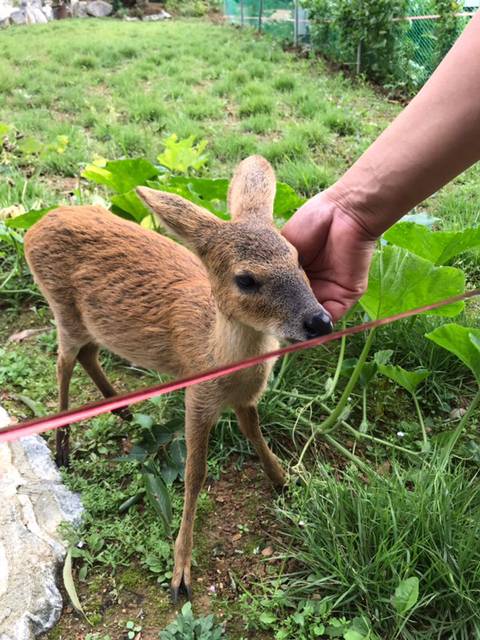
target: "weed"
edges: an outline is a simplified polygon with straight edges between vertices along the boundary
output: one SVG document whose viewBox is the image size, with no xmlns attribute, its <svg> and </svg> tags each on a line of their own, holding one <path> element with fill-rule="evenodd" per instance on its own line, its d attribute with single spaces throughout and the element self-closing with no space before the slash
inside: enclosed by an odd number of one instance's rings
<svg viewBox="0 0 480 640">
<path fill-rule="evenodd" d="M 274 88 L 283 93 L 286 92 L 290 92 L 294 90 L 295 86 L 295 78 L 290 75 L 284 75 L 279 77 L 275 80 L 273 84 Z"/>
<path fill-rule="evenodd" d="M 181 612 L 174 622 L 165 629 L 160 632 L 160 640 L 221 640 L 224 636 L 224 626 L 217 623 L 212 615 L 209 616 L 196 618 L 193 616 L 191 604 L 187 603 L 183 607 Z"/>
<path fill-rule="evenodd" d="M 257 96 L 246 98 L 241 101 L 239 108 L 239 116 L 242 118 L 258 114 L 271 114 L 274 110 L 274 102 L 269 96 L 263 95 L 257 95 Z"/>
</svg>

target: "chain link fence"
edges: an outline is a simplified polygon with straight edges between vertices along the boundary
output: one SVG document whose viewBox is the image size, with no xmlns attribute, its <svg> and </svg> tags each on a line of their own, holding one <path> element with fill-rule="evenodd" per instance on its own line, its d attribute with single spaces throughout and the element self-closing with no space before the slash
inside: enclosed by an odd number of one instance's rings
<svg viewBox="0 0 480 640">
<path fill-rule="evenodd" d="M 230 23 L 267 33 L 278 39 L 299 46 L 314 44 L 316 49 L 328 58 L 358 72 L 362 71 L 362 54 L 361 43 L 356 47 L 353 55 L 346 56 L 341 44 L 340 35 L 333 22 L 327 15 L 324 20 L 310 19 L 307 10 L 303 9 L 298 0 L 224 0 L 225 16 Z M 407 16 L 397 19 L 406 23 L 402 33 L 408 58 L 405 72 L 416 87 L 420 87 L 429 77 L 439 62 L 439 56 L 437 44 L 437 28 L 439 16 L 428 12 L 428 4 L 417 1 L 411 4 Z M 480 5 L 480 0 L 467 0 L 462 11 L 457 14 L 458 32 L 461 32 Z"/>
</svg>

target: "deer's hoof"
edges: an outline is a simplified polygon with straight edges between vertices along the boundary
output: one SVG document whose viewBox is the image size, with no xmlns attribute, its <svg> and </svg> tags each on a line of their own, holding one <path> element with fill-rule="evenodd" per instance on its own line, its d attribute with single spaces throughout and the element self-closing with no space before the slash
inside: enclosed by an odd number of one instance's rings
<svg viewBox="0 0 480 640">
<path fill-rule="evenodd" d="M 133 416 L 131 412 L 128 407 L 123 407 L 121 408 L 112 410 L 111 414 L 114 414 L 118 416 L 123 420 L 129 422 L 133 420 Z"/>
<path fill-rule="evenodd" d="M 171 597 L 173 604 L 177 604 L 182 593 L 185 595 L 186 600 L 192 601 L 193 595 L 191 585 L 186 583 L 183 576 L 181 580 L 180 585 L 176 586 L 172 585 L 171 590 Z"/>
<path fill-rule="evenodd" d="M 69 454 L 61 451 L 56 453 L 55 460 L 56 466 L 59 468 L 63 468 L 67 469 L 69 466 Z"/>
</svg>

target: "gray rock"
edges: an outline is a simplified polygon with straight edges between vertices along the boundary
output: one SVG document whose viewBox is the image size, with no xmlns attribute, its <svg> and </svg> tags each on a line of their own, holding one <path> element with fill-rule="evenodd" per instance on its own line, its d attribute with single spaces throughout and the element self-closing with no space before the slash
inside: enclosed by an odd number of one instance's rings
<svg viewBox="0 0 480 640">
<path fill-rule="evenodd" d="M 53 10 L 51 4 L 45 4 L 42 8 L 42 10 L 44 14 L 47 19 L 47 21 L 50 21 L 54 19 Z"/>
<path fill-rule="evenodd" d="M 60 616 L 62 608 L 62 599 L 56 583 L 59 567 L 63 562 L 67 547 L 58 532 L 59 524 L 64 521 L 77 523 L 82 515 L 79 497 L 69 491 L 62 485 L 60 475 L 54 465 L 48 448 L 42 438 L 36 436 L 5 444 L 0 444 L 0 640 L 31 640 L 52 628 Z"/>
<path fill-rule="evenodd" d="M 26 12 L 23 10 L 16 10 L 11 13 L 10 18 L 10 22 L 17 25 L 22 24 L 26 24 L 27 22 Z M 1 636 L 0 635 L 0 640 L 2 640 Z"/>
<path fill-rule="evenodd" d="M 110 16 L 113 10 L 113 6 L 109 3 L 102 0 L 93 0 L 92 2 L 88 2 L 87 7 L 87 13 L 91 16 L 100 18 Z"/>
<path fill-rule="evenodd" d="M 79 0 L 81 1 L 72 2 L 71 6 L 72 16 L 73 17 L 85 18 L 88 17 L 87 7 L 88 3 L 87 0 Z"/>
<path fill-rule="evenodd" d="M 26 21 L 27 24 L 46 24 L 48 21 L 46 16 L 41 9 L 33 5 L 25 7 Z"/>
</svg>

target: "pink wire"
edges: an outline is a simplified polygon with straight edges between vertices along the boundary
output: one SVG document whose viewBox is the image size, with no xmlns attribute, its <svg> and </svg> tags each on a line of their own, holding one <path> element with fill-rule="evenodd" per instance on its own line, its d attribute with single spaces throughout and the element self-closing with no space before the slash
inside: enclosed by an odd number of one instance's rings
<svg viewBox="0 0 480 640">
<path fill-rule="evenodd" d="M 300 343 L 293 344 L 274 351 L 219 367 L 202 373 L 143 389 L 88 404 L 81 407 L 50 416 L 35 419 L 7 426 L 0 430 L 0 443 L 12 441 L 22 437 L 29 436 L 60 428 L 72 423 L 83 421 L 108 412 L 155 397 L 173 392 L 229 375 L 264 362 L 271 359 L 281 357 L 287 354 L 314 348 L 335 340 L 394 322 L 417 314 L 426 312 L 480 295 L 480 289 L 476 289 L 432 304 L 417 308 L 385 318 L 361 324 L 324 336 Z"/>
</svg>

